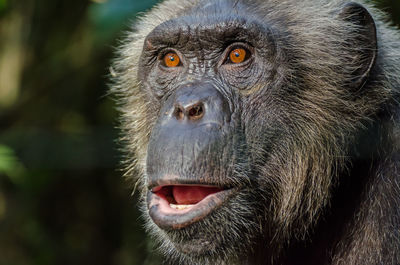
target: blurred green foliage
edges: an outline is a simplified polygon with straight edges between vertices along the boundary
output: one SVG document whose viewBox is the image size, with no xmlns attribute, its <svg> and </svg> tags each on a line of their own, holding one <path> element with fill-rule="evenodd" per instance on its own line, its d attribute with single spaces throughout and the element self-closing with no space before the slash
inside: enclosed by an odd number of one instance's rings
<svg viewBox="0 0 400 265">
<path fill-rule="evenodd" d="M 17 159 L 13 150 L 6 146 L 2 145 L 0 145 L 0 172 L 7 174 L 13 173 L 15 170 L 17 162 Z"/>
<path fill-rule="evenodd" d="M 7 146 L 3 145 L 0 145 L 0 174 L 3 174 L 9 178 L 9 180 L 15 185 L 20 186 L 24 185 L 22 183 L 25 175 L 26 176 L 27 176 L 27 172 L 25 168 L 22 164 L 18 159 L 15 153 L 12 149 Z M 1 209 L 0 210 L 1 213 Z"/>
<path fill-rule="evenodd" d="M 94 32 L 95 36 L 101 39 L 109 39 L 113 35 L 120 29 L 122 24 L 124 24 L 128 21 L 132 20 L 133 16 L 131 15 L 146 10 L 150 6 L 152 6 L 158 1 L 154 0 L 141 1 L 123 0 L 112 0 L 114 1 L 109 1 L 102 4 L 92 5 L 89 11 L 89 16 L 90 20 L 94 22 L 96 32 Z"/>
<path fill-rule="evenodd" d="M 135 198 L 130 197 L 131 187 L 121 178 L 121 172 L 116 170 L 121 159 L 116 142 L 118 131 L 115 127 L 117 119 L 112 100 L 107 96 L 108 70 L 113 50 L 123 33 L 134 21 L 136 15 L 155 4 L 157 0 L 116 0 L 100 1 L 78 0 L 30 0 L 18 1 L 0 0 L 0 265 L 48 265 L 52 264 L 97 265 L 129 265 L 153 263 L 158 264 L 157 258 L 147 251 L 151 242 L 146 241 L 142 221 L 138 212 Z M 377 3 L 378 7 L 391 13 L 395 23 L 400 24 L 400 2 L 396 0 L 382 0 Z"/>
<path fill-rule="evenodd" d="M 0 13 L 3 9 L 4 10 L 7 5 L 7 0 L 0 0 Z"/>
<path fill-rule="evenodd" d="M 140 0 L 131 1 L 121 0 L 110 0 L 103 3 L 86 0 L 57 1 L 49 0 L 0 1 L 0 265 L 95 264 L 111 264 L 126 265 L 142 264 L 153 257 L 147 255 L 147 246 L 135 199 L 131 197 L 131 186 L 123 180 L 118 170 L 120 158 L 116 141 L 119 132 L 115 129 L 117 119 L 112 100 L 107 97 L 108 70 L 113 51 L 120 36 L 134 20 L 137 12 L 144 11 L 154 5 L 156 1 Z"/>
</svg>

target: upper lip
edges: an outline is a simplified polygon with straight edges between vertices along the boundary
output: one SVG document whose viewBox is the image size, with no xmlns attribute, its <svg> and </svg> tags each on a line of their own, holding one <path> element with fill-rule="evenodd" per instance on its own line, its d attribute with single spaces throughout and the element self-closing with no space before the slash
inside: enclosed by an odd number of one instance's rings
<svg viewBox="0 0 400 265">
<path fill-rule="evenodd" d="M 167 230 L 184 228 L 185 227 L 204 218 L 225 202 L 237 189 L 231 188 L 222 188 L 218 185 L 213 185 L 201 183 L 195 183 L 188 181 L 157 181 L 157 183 L 152 183 L 148 186 L 149 190 L 147 196 L 147 205 L 150 216 L 157 225 L 162 228 Z M 211 188 L 213 192 L 195 203 L 186 203 L 192 205 L 188 206 L 185 206 L 181 209 L 171 208 L 171 205 L 178 204 L 174 199 L 166 199 L 160 192 L 161 189 L 165 190 L 172 189 L 176 186 L 186 186 L 190 187 Z"/>
<path fill-rule="evenodd" d="M 229 189 L 229 186 L 224 184 L 220 184 L 209 182 L 204 182 L 196 181 L 188 179 L 178 178 L 174 175 L 165 175 L 160 179 L 150 180 L 147 186 L 148 186 L 148 190 L 153 190 L 154 188 L 166 186 L 176 186 L 180 185 L 193 186 L 201 186 L 218 187 L 222 189 Z"/>
</svg>

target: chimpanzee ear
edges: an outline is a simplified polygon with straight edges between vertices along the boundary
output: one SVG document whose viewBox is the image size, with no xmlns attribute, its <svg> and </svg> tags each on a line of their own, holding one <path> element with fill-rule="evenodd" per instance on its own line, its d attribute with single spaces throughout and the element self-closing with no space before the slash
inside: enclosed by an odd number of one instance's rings
<svg viewBox="0 0 400 265">
<path fill-rule="evenodd" d="M 376 26 L 373 18 L 366 8 L 357 3 L 351 2 L 344 6 L 340 12 L 339 17 L 344 20 L 353 24 L 354 24 L 354 28 L 349 32 L 348 41 L 350 50 L 355 52 L 354 56 L 351 57 L 355 59 L 349 62 L 352 70 L 352 80 L 348 83 L 349 87 L 357 90 L 363 87 L 367 81 L 371 70 L 373 67 L 376 61 L 378 49 L 377 44 L 377 39 Z"/>
</svg>

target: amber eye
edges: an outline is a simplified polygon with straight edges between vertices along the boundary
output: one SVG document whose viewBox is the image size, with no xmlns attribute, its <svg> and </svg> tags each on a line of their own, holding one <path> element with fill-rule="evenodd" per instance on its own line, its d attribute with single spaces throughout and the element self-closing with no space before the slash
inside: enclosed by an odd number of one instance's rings
<svg viewBox="0 0 400 265">
<path fill-rule="evenodd" d="M 237 49 L 232 50 L 229 55 L 229 58 L 232 63 L 237 64 L 242 62 L 245 61 L 247 53 L 245 49 L 241 48 L 235 48 Z"/>
<path fill-rule="evenodd" d="M 165 55 L 163 60 L 166 67 L 176 67 L 180 64 L 180 60 L 179 56 L 175 53 L 173 52 L 171 52 Z"/>
</svg>

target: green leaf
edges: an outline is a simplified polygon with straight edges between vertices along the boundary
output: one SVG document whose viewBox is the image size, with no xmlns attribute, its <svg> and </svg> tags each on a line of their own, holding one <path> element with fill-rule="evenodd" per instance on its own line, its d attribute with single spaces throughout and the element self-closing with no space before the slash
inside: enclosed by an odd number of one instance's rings
<svg viewBox="0 0 400 265">
<path fill-rule="evenodd" d="M 20 184 L 22 183 L 24 174 L 26 171 L 25 167 L 22 164 L 18 159 L 15 153 L 12 149 L 7 146 L 3 145 L 0 144 L 0 173 L 2 173 L 6 175 L 14 184 Z"/>
</svg>

